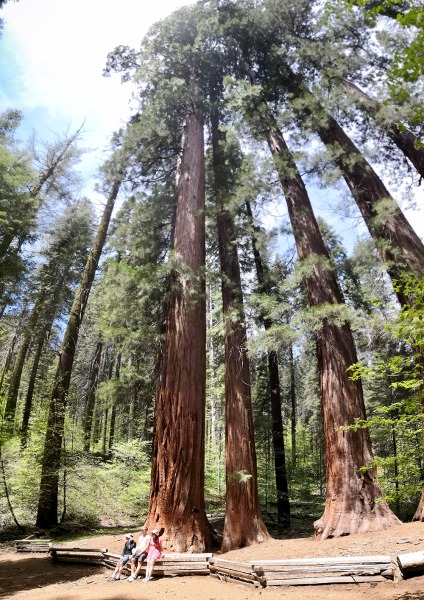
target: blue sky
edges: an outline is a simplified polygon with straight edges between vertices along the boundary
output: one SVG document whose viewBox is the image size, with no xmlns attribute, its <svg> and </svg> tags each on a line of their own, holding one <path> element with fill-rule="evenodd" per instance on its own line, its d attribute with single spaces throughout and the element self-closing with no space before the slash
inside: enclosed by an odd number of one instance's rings
<svg viewBox="0 0 424 600">
<path fill-rule="evenodd" d="M 20 0 L 14 3 L 10 0 L 1 12 L 4 23 L 3 35 L 0 41 L 0 110 L 12 107 L 22 109 L 25 118 L 19 134 L 23 141 L 35 130 L 41 139 L 48 139 L 78 129 L 83 122 L 85 134 L 80 145 L 95 150 L 83 157 L 81 168 L 84 175 L 94 173 L 102 160 L 111 134 L 125 122 L 128 116 L 131 91 L 130 84 L 121 85 L 119 74 L 108 79 L 102 76 L 107 54 L 120 44 L 139 48 L 142 37 L 153 23 L 169 14 L 181 5 L 190 4 L 192 0 L 122 0 L 115 2 L 100 0 Z"/>
<path fill-rule="evenodd" d="M 117 3 L 103 0 L 10 0 L 1 12 L 4 22 L 3 36 L 0 40 L 0 111 L 10 107 L 22 109 L 25 118 L 19 135 L 24 141 L 35 131 L 40 139 L 48 139 L 77 129 L 84 122 L 84 136 L 79 145 L 93 150 L 82 158 L 81 169 L 85 178 L 91 178 L 84 192 L 92 198 L 96 195 L 88 190 L 94 186 L 94 176 L 103 159 L 111 134 L 125 122 L 130 112 L 131 84 L 121 84 L 119 74 L 107 79 L 102 76 L 107 54 L 119 44 L 139 48 L 142 37 L 154 22 L 166 16 L 180 6 L 191 4 L 192 0 L 122 0 Z M 356 235 L 358 222 L 357 218 L 343 220 L 334 214 L 335 195 L 330 191 L 308 186 L 316 210 L 341 234 L 350 251 Z M 420 236 L 424 236 L 424 216 L 422 211 L 406 210 L 408 217 Z M 286 212 L 283 202 L 278 208 L 275 218 L 279 221 Z M 419 205 L 424 207 L 424 194 L 420 190 L 416 197 Z M 402 200 L 396 191 L 395 198 Z"/>
</svg>

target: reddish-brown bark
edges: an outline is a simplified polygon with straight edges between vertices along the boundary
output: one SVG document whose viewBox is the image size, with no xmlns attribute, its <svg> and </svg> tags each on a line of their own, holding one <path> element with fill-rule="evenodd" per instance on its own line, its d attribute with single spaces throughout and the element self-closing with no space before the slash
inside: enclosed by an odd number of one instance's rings
<svg viewBox="0 0 424 600">
<path fill-rule="evenodd" d="M 391 527 L 398 520 L 383 499 L 374 468 L 368 468 L 373 458 L 368 429 L 339 429 L 354 423 L 355 419 L 365 419 L 365 412 L 361 382 L 349 380 L 347 369 L 357 361 L 353 337 L 348 324 L 338 325 L 327 316 L 316 334 L 316 339 L 322 410 L 324 427 L 326 460 L 326 503 L 324 513 L 314 525 L 317 537 L 321 539 Z M 285 195 L 299 258 L 308 261 L 308 273 L 304 277 L 310 306 L 337 305 L 343 302 L 335 275 L 329 265 L 328 254 L 318 228 L 306 189 L 281 133 L 277 127 L 272 115 L 268 110 L 266 135 Z"/>
<path fill-rule="evenodd" d="M 247 352 L 247 341 L 243 310 L 243 302 L 239 266 L 232 219 L 224 209 L 218 216 L 218 232 L 222 279 L 222 288 L 224 323 L 225 367 L 225 397 L 226 471 L 226 509 L 222 544 L 221 548 L 224 552 L 240 547 L 263 541 L 269 536 L 261 517 L 257 487 L 257 469 L 251 398 L 250 368 Z"/>
<path fill-rule="evenodd" d="M 149 527 L 164 527 L 163 544 L 169 550 L 180 552 L 200 552 L 211 546 L 210 533 L 204 505 L 204 453 L 206 354 L 206 319 L 204 273 L 205 257 L 205 221 L 204 206 L 205 198 L 203 120 L 201 110 L 194 108 L 187 116 L 182 143 L 182 154 L 179 162 L 177 180 L 178 195 L 174 239 L 174 251 L 180 264 L 175 270 L 173 286 L 169 303 L 166 336 L 161 367 L 161 380 L 156 402 L 155 438 L 153 452 L 151 488 L 147 522 Z"/>
<path fill-rule="evenodd" d="M 389 274 L 393 278 L 397 278 L 401 269 L 407 268 L 421 277 L 424 273 L 424 245 L 407 220 L 404 214 L 381 180 L 354 144 L 334 119 L 328 115 L 326 127 L 317 127 L 321 139 L 328 147 L 336 143 L 339 150 L 335 152 L 335 161 L 342 171 L 345 180 L 356 202 L 371 235 L 376 243 L 382 260 L 386 263 Z M 400 302 L 406 303 L 401 291 Z"/>
<path fill-rule="evenodd" d="M 226 452 L 226 508 L 222 543 L 221 548 L 224 552 L 268 539 L 268 533 L 261 516 L 257 486 L 257 466 L 251 395 L 250 366 L 247 351 L 247 342 L 242 289 L 235 230 L 232 216 L 226 205 L 230 201 L 231 189 L 231 173 L 226 161 L 224 149 L 225 135 L 219 128 L 219 111 L 216 107 L 211 113 L 213 155 L 212 159 L 215 201 L 216 200 L 218 240 L 220 263 L 224 329 L 225 367 L 225 430 Z"/>
<path fill-rule="evenodd" d="M 420 147 L 418 139 L 411 130 L 400 124 L 395 122 L 390 122 L 381 126 L 387 135 L 410 161 L 414 166 L 419 174 L 424 178 L 424 148 Z M 351 94 L 355 103 L 364 111 L 374 117 L 377 115 L 381 107 L 380 103 L 369 96 L 353 82 L 348 80 L 343 80 L 343 84 Z"/>
</svg>

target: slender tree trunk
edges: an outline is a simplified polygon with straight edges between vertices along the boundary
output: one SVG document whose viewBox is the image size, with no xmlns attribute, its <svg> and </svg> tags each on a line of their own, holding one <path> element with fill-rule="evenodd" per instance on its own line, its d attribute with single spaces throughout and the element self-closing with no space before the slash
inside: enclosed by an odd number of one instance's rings
<svg viewBox="0 0 424 600">
<path fill-rule="evenodd" d="M 380 124 L 386 134 L 410 161 L 416 169 L 420 176 L 424 178 L 424 148 L 418 145 L 419 140 L 412 132 L 404 126 L 394 122 Z M 357 103 L 362 110 L 374 117 L 377 115 L 381 107 L 380 103 L 369 96 L 353 82 L 348 80 L 343 80 L 343 84 L 353 97 L 353 101 Z"/>
<path fill-rule="evenodd" d="M 348 323 L 337 325 L 329 315 L 323 319 L 321 328 L 316 334 L 316 342 L 325 440 L 327 485 L 324 515 L 314 525 L 316 536 L 321 539 L 388 528 L 400 522 L 391 511 L 384 499 L 376 477 L 376 469 L 369 466 L 373 458 L 368 428 L 341 430 L 344 426 L 354 424 L 355 419 L 366 419 L 361 382 L 350 380 L 347 369 L 357 361 L 353 337 Z M 343 302 L 335 275 L 329 264 L 329 257 L 317 225 L 306 189 L 281 133 L 268 109 L 266 115 L 266 136 L 284 192 L 299 258 L 309 267 L 305 280 L 310 306 L 337 305 Z"/>
<path fill-rule="evenodd" d="M 290 344 L 289 351 L 290 379 L 290 393 L 291 415 L 291 436 L 292 451 L 291 453 L 293 470 L 294 468 L 295 470 L 297 463 L 297 401 L 295 381 L 295 366 L 293 352 L 293 346 Z"/>
<path fill-rule="evenodd" d="M 169 550 L 180 552 L 200 552 L 210 547 L 211 541 L 204 500 L 204 469 L 206 348 L 206 320 L 204 270 L 205 262 L 205 223 L 204 204 L 205 200 L 203 118 L 200 109 L 193 107 L 187 115 L 182 141 L 182 151 L 177 170 L 177 208 L 175 225 L 174 248 L 176 258 L 180 263 L 179 270 L 175 270 L 173 286 L 168 307 L 167 326 L 161 369 L 161 380 L 156 402 L 155 437 L 153 451 L 151 485 L 148 515 L 149 527 L 163 527 L 165 531 L 163 538 L 165 547 Z"/>
<path fill-rule="evenodd" d="M 10 379 L 5 415 L 6 420 L 13 421 L 15 416 L 17 401 L 22 374 L 27 354 L 35 331 L 39 326 L 39 319 L 43 319 L 42 329 L 50 330 L 53 322 L 62 291 L 69 273 L 69 268 L 65 268 L 64 272 L 59 274 L 53 288 L 49 290 L 43 287 L 38 294 L 25 329 L 24 335 L 16 357 Z M 46 335 L 43 331 L 42 336 Z"/>
<path fill-rule="evenodd" d="M 83 447 L 85 452 L 89 452 L 92 433 L 93 417 L 94 413 L 96 396 L 96 391 L 99 381 L 99 370 L 103 347 L 102 342 L 98 342 L 95 351 L 91 364 L 90 372 L 89 376 L 84 419 L 83 428 L 83 434 L 84 442 Z"/>
<path fill-rule="evenodd" d="M 81 127 L 72 135 L 64 140 L 61 147 L 51 153 L 48 159 L 49 161 L 44 171 L 42 171 L 39 175 L 37 183 L 30 189 L 30 195 L 35 198 L 38 196 L 45 186 L 55 174 L 59 166 L 70 157 L 68 153 L 74 143 L 77 139 L 81 131 L 83 126 L 79 126 Z"/>
<path fill-rule="evenodd" d="M 4 366 L 2 370 L 0 381 L 0 389 L 2 391 L 5 378 L 10 369 L 12 361 L 15 351 L 15 346 L 17 342 L 18 338 L 17 332 L 13 336 L 6 358 Z"/>
<path fill-rule="evenodd" d="M 28 386 L 25 403 L 23 414 L 21 430 L 21 446 L 25 447 L 27 443 L 29 424 L 29 420 L 31 415 L 33 398 L 38 369 L 46 337 L 46 333 L 44 330 L 39 337 L 34 355 Z"/>
<path fill-rule="evenodd" d="M 290 509 L 284 438 L 284 431 L 281 407 L 281 390 L 278 363 L 278 357 L 275 351 L 268 349 L 267 354 L 269 385 L 272 421 L 272 433 L 274 460 L 274 466 L 277 500 L 277 512 L 279 525 L 286 527 L 290 526 Z M 250 203 L 246 200 L 246 210 L 252 229 L 252 244 L 257 276 L 259 287 L 261 293 L 269 293 L 269 281 L 266 277 L 270 275 L 265 273 L 266 269 L 263 263 L 257 243 L 256 230 Z M 261 321 L 266 331 L 271 330 L 272 324 L 270 319 L 262 316 L 260 316 Z"/>
<path fill-rule="evenodd" d="M 36 215 L 42 203 L 38 196 L 44 189 L 46 185 L 55 175 L 60 166 L 69 156 L 69 150 L 78 137 L 82 129 L 82 125 L 75 133 L 68 138 L 64 140 L 62 147 L 49 153 L 47 158 L 48 162 L 45 169 L 40 173 L 37 182 L 30 188 L 29 193 L 34 200 L 34 204 L 31 208 L 33 219 Z M 0 245 L 0 260 L 4 258 L 9 250 L 15 237 L 18 237 L 19 233 L 15 230 L 5 235 Z M 19 245 L 11 251 L 14 254 L 18 254 L 27 236 L 26 235 L 19 239 Z"/>
<path fill-rule="evenodd" d="M 115 434 L 116 410 L 116 406 L 115 402 L 111 408 L 110 426 L 109 435 L 109 450 L 111 450 L 113 446 Z M 119 382 L 120 375 L 121 357 L 121 353 L 118 353 L 116 360 L 115 373 L 115 377 Z"/>
<path fill-rule="evenodd" d="M 121 182 L 117 179 L 113 185 L 103 213 L 97 234 L 83 271 L 79 287 L 76 293 L 70 313 L 62 344 L 49 407 L 49 412 L 42 464 L 37 519 L 36 523 L 38 527 L 49 528 L 58 524 L 58 507 L 59 477 L 67 398 L 79 333 L 89 295 L 105 241 L 112 212 Z"/>
<path fill-rule="evenodd" d="M 331 115 L 323 109 L 321 104 L 293 74 L 288 83 L 289 90 L 295 98 L 308 98 L 308 104 L 303 103 L 300 108 L 294 105 L 298 118 L 302 119 L 306 116 L 313 119 L 313 126 L 323 142 L 334 153 L 334 160 L 340 169 L 363 217 L 371 236 L 376 243 L 382 261 L 386 264 L 389 275 L 396 283 L 396 293 L 401 304 L 407 304 L 407 295 L 399 279 L 400 271 L 407 269 L 421 278 L 424 274 L 424 245 L 407 220 L 405 216 L 380 179 L 358 149 Z"/>
<path fill-rule="evenodd" d="M 30 346 L 31 340 L 45 301 L 47 293 L 47 289 L 42 289 L 38 295 L 34 306 L 25 329 L 22 341 L 19 347 L 10 378 L 9 387 L 5 412 L 5 420 L 12 424 L 14 420 L 20 384 L 23 369 L 27 353 Z"/>
<path fill-rule="evenodd" d="M 381 180 L 350 139 L 334 119 L 329 116 L 327 128 L 319 128 L 318 134 L 327 146 L 337 145 L 341 152 L 336 152 L 335 161 L 342 171 L 345 180 L 356 202 L 371 235 L 377 245 L 381 258 L 386 265 L 389 274 L 399 285 L 399 275 L 402 270 L 408 269 L 420 277 L 424 275 L 424 246 L 395 201 L 391 196 Z M 407 296 L 401 288 L 397 293 L 401 304 L 407 303 Z"/>
<path fill-rule="evenodd" d="M 104 408 L 102 418 L 101 446 L 101 450 L 103 457 L 106 453 L 107 443 L 107 429 L 109 412 L 108 408 Z"/>
</svg>

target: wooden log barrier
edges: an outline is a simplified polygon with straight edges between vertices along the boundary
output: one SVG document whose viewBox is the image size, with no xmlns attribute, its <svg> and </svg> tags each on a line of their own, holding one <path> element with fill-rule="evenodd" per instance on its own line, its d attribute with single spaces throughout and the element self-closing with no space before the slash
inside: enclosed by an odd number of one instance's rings
<svg viewBox="0 0 424 600">
<path fill-rule="evenodd" d="M 107 553 L 107 548 L 83 548 L 64 546 L 58 546 L 50 545 L 49 552 L 50 553 L 54 563 L 60 562 L 64 562 L 78 564 L 83 564 L 99 566 L 105 566 L 105 553 Z"/>
<path fill-rule="evenodd" d="M 424 551 L 418 551 L 418 552 L 403 554 L 397 556 L 397 562 L 403 574 L 407 574 L 413 572 L 424 571 Z"/>
<path fill-rule="evenodd" d="M 210 572 L 222 580 L 240 582 L 250 584 L 255 584 L 257 577 L 250 563 L 239 563 L 220 558 L 213 557 L 209 559 L 209 566 Z"/>
<path fill-rule="evenodd" d="M 257 580 L 263 587 L 295 585 L 311 585 L 341 583 L 353 583 L 385 581 L 389 577 L 393 577 L 393 571 L 390 556 L 364 556 L 360 557 L 344 557 L 293 559 L 270 561 L 252 561 L 252 568 Z"/>
<path fill-rule="evenodd" d="M 33 552 L 48 553 L 51 540 L 49 539 L 38 539 L 33 536 L 30 536 L 27 538 L 19 540 L 15 540 L 17 552 Z"/>
</svg>

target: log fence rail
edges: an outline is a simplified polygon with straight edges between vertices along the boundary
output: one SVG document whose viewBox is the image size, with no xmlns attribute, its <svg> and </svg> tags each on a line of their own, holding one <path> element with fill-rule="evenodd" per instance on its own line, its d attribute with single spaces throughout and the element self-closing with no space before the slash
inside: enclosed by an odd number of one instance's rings
<svg viewBox="0 0 424 600">
<path fill-rule="evenodd" d="M 404 576 L 424 573 L 424 550 L 397 556 L 393 565 L 390 556 L 366 556 L 315 558 L 302 558 L 275 560 L 255 560 L 244 564 L 214 556 L 210 553 L 167 553 L 154 564 L 153 575 L 158 576 L 194 575 L 210 575 L 225 581 L 231 581 L 260 587 L 310 585 L 341 583 L 379 582 L 394 578 L 395 567 Z M 107 548 L 83 548 L 61 545 L 53 545 L 49 539 L 37 539 L 33 535 L 24 539 L 15 540 L 17 552 L 49 552 L 54 562 L 63 562 L 102 566 L 114 569 L 121 555 L 108 552 Z M 145 574 L 146 565 L 142 564 L 141 575 Z M 125 565 L 125 572 L 130 573 L 129 565 Z"/>
</svg>

